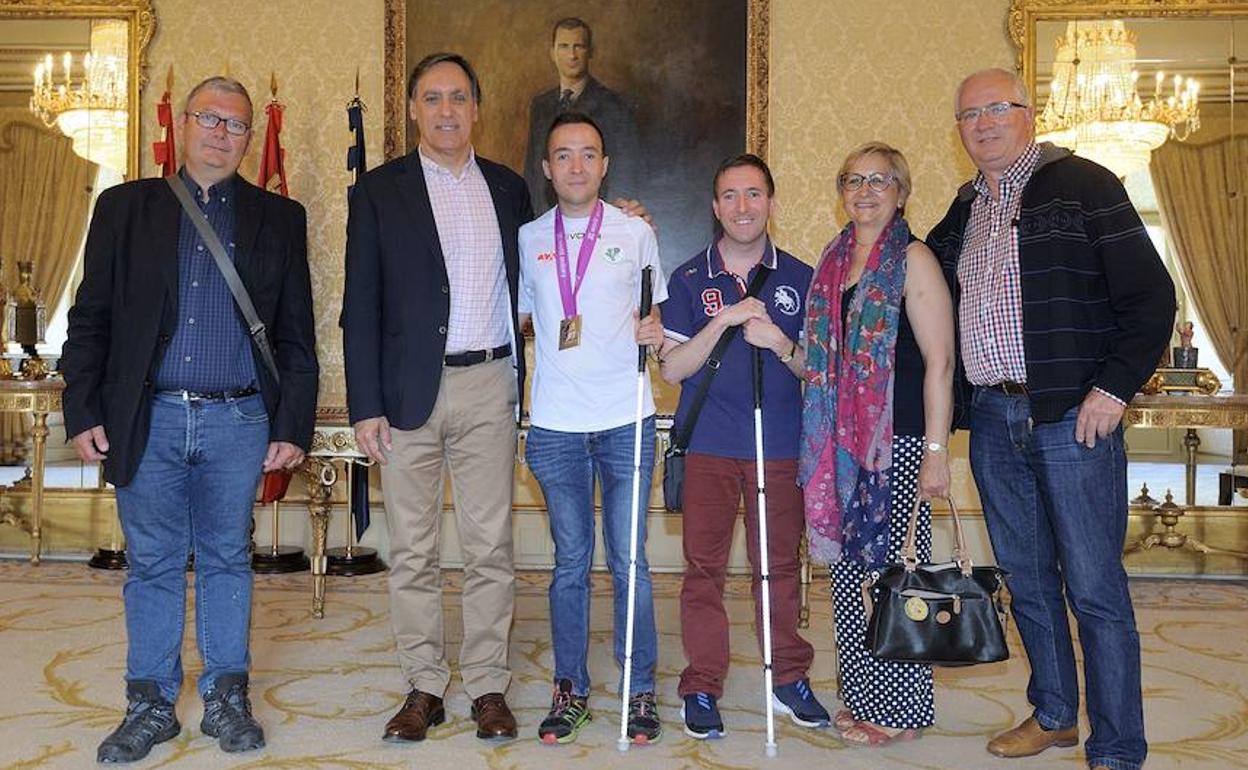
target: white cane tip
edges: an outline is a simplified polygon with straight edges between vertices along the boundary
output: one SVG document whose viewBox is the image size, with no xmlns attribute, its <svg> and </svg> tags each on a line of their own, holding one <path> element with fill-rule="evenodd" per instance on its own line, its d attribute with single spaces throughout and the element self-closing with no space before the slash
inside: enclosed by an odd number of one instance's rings
<svg viewBox="0 0 1248 770">
<path fill-rule="evenodd" d="M 768 744 L 765 748 L 765 753 L 768 758 L 776 758 L 778 754 L 778 750 L 776 744 Z"/>
<path fill-rule="evenodd" d="M 628 751 L 630 746 L 630 741 L 626 738 L 621 738 L 617 740 L 617 748 L 619 752 L 623 753 Z"/>
</svg>

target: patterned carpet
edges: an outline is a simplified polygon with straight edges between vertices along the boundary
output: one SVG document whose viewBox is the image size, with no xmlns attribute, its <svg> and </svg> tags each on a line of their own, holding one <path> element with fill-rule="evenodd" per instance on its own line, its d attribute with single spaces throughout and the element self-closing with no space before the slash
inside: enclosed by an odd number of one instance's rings
<svg viewBox="0 0 1248 770">
<path fill-rule="evenodd" d="M 675 685 L 683 660 L 676 619 L 678 580 L 670 576 L 656 577 L 660 643 L 660 703 L 667 731 L 657 745 L 616 752 L 618 703 L 607 689 L 616 677 L 609 656 L 609 603 L 601 577 L 596 584 L 591 670 L 596 683 L 590 702 L 596 717 L 575 745 L 551 748 L 537 743 L 534 732 L 548 702 L 550 653 L 544 574 L 522 575 L 512 653 L 515 678 L 509 696 L 521 724 L 522 740 L 495 747 L 475 740 L 466 697 L 455 681 L 448 696 L 448 721 L 420 745 L 396 746 L 379 741 L 382 725 L 404 696 L 393 655 L 383 576 L 331 580 L 325 619 L 311 618 L 307 576 L 258 577 L 253 635 L 253 699 L 270 741 L 265 749 L 245 755 L 224 756 L 197 728 L 201 709 L 191 685 L 199 667 L 191 636 L 187 640 L 188 683 L 178 706 L 184 732 L 137 765 L 143 768 L 213 769 L 396 770 L 409 767 L 505 770 L 550 770 L 602 768 L 732 770 L 740 768 L 1034 769 L 1083 767 L 1082 749 L 1057 749 L 1032 759 L 1005 761 L 988 756 L 982 747 L 987 737 L 1025 716 L 1025 670 L 1016 636 L 1011 638 L 1014 657 L 1008 664 L 937 672 L 937 725 L 920 741 L 877 750 L 848 748 L 831 731 L 811 732 L 778 722 L 779 757 L 764 758 L 760 668 L 754 648 L 745 582 L 730 582 L 734 662 L 723 704 L 729 737 L 713 742 L 697 742 L 681 734 Z M 118 722 L 123 708 L 124 632 L 120 594 L 121 575 L 93 571 L 80 564 L 0 562 L 0 770 L 92 768 L 96 743 Z M 1248 768 L 1248 588 L 1241 583 L 1135 581 L 1133 588 L 1144 648 L 1146 711 L 1152 751 L 1147 768 Z M 836 706 L 827 589 L 814 590 L 811 638 L 818 651 L 813 685 L 829 706 Z M 448 633 L 458 634 L 459 603 L 453 590 L 446 610 Z"/>
</svg>

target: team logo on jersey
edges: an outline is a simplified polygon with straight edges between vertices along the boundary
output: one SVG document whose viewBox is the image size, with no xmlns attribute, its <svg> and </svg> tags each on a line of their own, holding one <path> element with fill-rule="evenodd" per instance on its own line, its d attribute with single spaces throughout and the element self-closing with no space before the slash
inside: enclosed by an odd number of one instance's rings
<svg viewBox="0 0 1248 770">
<path fill-rule="evenodd" d="M 703 290 L 701 297 L 703 303 L 705 316 L 713 317 L 723 310 L 724 305 L 721 291 L 717 288 L 708 288 Z"/>
<path fill-rule="evenodd" d="M 622 257 L 622 252 L 621 247 L 613 246 L 608 248 L 604 252 L 604 258 L 608 263 L 615 264 L 621 261 Z"/>
<path fill-rule="evenodd" d="M 776 288 L 773 297 L 773 305 L 787 316 L 795 316 L 800 310 L 801 305 L 799 293 L 792 286 L 786 285 L 781 285 Z"/>
</svg>

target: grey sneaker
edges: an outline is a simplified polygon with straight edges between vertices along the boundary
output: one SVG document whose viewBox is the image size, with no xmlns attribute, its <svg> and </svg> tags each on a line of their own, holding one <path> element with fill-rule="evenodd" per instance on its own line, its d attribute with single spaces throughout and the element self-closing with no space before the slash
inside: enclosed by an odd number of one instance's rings
<svg viewBox="0 0 1248 770">
<path fill-rule="evenodd" d="M 173 704 L 163 698 L 156 683 L 149 681 L 132 681 L 127 684 L 127 710 L 122 723 L 99 744 L 97 752 L 97 763 L 123 763 L 136 761 L 145 757 L 155 744 L 172 739 L 180 733 L 181 727 L 177 720 Z"/>
<path fill-rule="evenodd" d="M 204 697 L 204 714 L 200 727 L 204 734 L 218 739 L 219 746 L 223 751 L 232 753 L 257 749 L 265 745 L 263 730 L 252 714 L 248 693 L 248 674 L 224 674 L 214 682 L 213 687 Z"/>
</svg>

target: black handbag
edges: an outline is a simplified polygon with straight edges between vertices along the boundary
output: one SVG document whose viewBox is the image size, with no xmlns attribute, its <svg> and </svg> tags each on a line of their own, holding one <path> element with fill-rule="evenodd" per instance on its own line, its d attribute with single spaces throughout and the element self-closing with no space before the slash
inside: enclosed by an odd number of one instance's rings
<svg viewBox="0 0 1248 770">
<path fill-rule="evenodd" d="M 704 364 L 707 372 L 696 390 L 683 426 L 671 428 L 671 443 L 664 453 L 663 480 L 663 492 L 665 509 L 669 512 L 680 512 L 683 508 L 683 486 L 686 454 L 693 430 L 708 393 L 711 382 L 719 370 L 723 355 L 730 342 L 740 330 L 739 324 L 724 329 Z M 767 265 L 761 263 L 746 292 L 746 297 L 753 297 L 757 295 L 771 270 Z"/>
<path fill-rule="evenodd" d="M 902 563 L 885 566 L 863 582 L 863 596 L 868 616 L 866 643 L 873 657 L 888 660 L 946 666 L 961 666 L 1003 661 L 1009 657 L 1004 631 L 1006 619 L 1001 599 L 1004 572 L 995 566 L 973 566 L 966 547 L 960 519 L 952 499 L 948 500 L 955 530 L 955 547 L 952 560 L 944 563 L 918 563 L 916 552 L 916 534 L 920 500 L 916 497 L 902 550 Z"/>
</svg>

